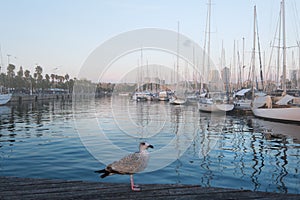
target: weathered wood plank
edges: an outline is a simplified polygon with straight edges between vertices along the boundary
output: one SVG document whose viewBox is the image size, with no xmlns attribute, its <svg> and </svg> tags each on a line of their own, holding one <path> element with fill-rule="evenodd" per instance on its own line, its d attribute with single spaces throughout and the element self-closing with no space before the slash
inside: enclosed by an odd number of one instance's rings
<svg viewBox="0 0 300 200">
<path fill-rule="evenodd" d="M 153 184 L 141 185 L 143 191 L 139 192 L 131 192 L 129 184 L 118 184 L 94 182 L 73 181 L 57 180 L 37 179 L 8 177 L 0 177 L 0 200 L 31 199 L 49 199 L 53 200 L 58 199 L 133 199 L 153 199 L 157 200 L 162 199 L 166 200 L 171 199 L 232 199 L 283 199 L 287 200 L 292 199 L 300 199 L 300 195 L 259 192 L 254 192 L 246 190 L 240 190 L 224 188 L 207 188 L 194 185 Z"/>
</svg>

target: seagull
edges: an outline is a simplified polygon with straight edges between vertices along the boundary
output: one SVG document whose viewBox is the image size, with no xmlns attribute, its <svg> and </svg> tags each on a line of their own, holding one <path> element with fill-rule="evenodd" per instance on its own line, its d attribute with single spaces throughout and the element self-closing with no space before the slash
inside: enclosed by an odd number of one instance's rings
<svg viewBox="0 0 300 200">
<path fill-rule="evenodd" d="M 145 142 L 141 142 L 139 146 L 139 152 L 136 152 L 128 155 L 124 157 L 118 161 L 116 161 L 106 166 L 106 168 L 101 170 L 96 171 L 94 172 L 99 173 L 103 174 L 99 177 L 104 178 L 107 176 L 114 175 L 112 174 L 130 175 L 130 179 L 131 187 L 132 191 L 140 191 L 140 189 L 138 185 L 134 185 L 133 174 L 143 171 L 147 166 L 149 158 L 149 152 L 146 150 L 149 148 L 154 148 L 152 145 Z"/>
</svg>

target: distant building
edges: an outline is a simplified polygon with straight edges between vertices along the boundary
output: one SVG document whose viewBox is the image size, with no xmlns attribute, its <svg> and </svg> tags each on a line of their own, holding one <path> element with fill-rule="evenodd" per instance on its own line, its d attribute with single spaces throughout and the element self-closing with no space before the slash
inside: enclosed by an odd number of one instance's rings
<svg viewBox="0 0 300 200">
<path fill-rule="evenodd" d="M 221 78 L 220 74 L 218 70 L 211 70 L 210 73 L 210 77 L 209 81 L 210 79 L 208 86 L 209 91 L 211 92 L 215 91 L 215 92 L 219 91 L 223 91 L 224 89 L 224 85 L 221 79 Z"/>
</svg>

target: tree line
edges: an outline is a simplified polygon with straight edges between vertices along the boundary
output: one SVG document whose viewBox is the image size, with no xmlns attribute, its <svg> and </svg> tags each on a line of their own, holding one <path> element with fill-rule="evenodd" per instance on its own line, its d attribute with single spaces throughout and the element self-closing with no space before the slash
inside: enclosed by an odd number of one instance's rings
<svg viewBox="0 0 300 200">
<path fill-rule="evenodd" d="M 22 65 L 16 73 L 16 68 L 14 64 L 9 64 L 7 68 L 7 73 L 0 73 L 0 86 L 7 88 L 16 92 L 23 93 L 27 93 L 31 91 L 35 93 L 39 93 L 48 91 L 52 88 L 56 88 L 63 89 L 69 92 L 72 92 L 73 85 L 75 80 L 70 78 L 68 74 L 63 75 L 53 74 L 47 74 L 43 75 L 43 68 L 40 66 L 36 66 L 33 74 L 27 69 L 23 69 Z"/>
</svg>

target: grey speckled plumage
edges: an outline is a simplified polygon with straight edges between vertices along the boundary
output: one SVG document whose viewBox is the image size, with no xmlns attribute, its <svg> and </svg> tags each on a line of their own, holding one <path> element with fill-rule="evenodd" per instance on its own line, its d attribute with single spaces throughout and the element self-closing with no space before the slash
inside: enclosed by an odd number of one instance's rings
<svg viewBox="0 0 300 200">
<path fill-rule="evenodd" d="M 145 142 L 141 142 L 139 146 L 139 152 L 136 152 L 128 155 L 124 157 L 118 161 L 116 161 L 110 164 L 104 169 L 96 171 L 94 172 L 101 173 L 102 173 L 101 178 L 105 178 L 107 176 L 115 174 L 126 174 L 130 175 L 131 181 L 131 186 L 132 190 L 139 191 L 138 187 L 134 185 L 132 175 L 134 174 L 142 171 L 147 167 L 149 159 L 149 154 L 147 150 L 149 148 L 153 148 L 153 146 Z"/>
<path fill-rule="evenodd" d="M 147 151 L 143 151 L 141 152 L 137 152 L 124 157 L 118 161 L 116 161 L 106 167 L 106 170 L 112 170 L 113 172 L 117 172 L 120 174 L 132 174 L 143 171 L 147 166 L 149 158 L 149 154 Z"/>
</svg>

